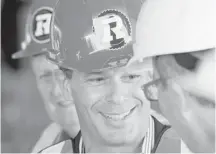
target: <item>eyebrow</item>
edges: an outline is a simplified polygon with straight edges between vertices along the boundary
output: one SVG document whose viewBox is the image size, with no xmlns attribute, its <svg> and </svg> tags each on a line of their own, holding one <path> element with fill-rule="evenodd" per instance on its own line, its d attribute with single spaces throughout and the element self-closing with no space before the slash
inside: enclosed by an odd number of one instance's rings
<svg viewBox="0 0 216 154">
<path fill-rule="evenodd" d="M 101 72 L 97 71 L 99 72 L 96 71 L 95 72 L 91 72 L 86 74 L 84 74 L 84 78 L 86 78 L 90 76 L 97 75 L 101 75 L 105 72 Z"/>
</svg>

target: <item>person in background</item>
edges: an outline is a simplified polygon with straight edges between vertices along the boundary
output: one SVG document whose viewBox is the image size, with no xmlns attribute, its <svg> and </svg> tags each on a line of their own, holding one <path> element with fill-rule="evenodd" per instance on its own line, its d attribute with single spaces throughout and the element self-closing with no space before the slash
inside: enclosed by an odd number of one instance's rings
<svg viewBox="0 0 216 154">
<path fill-rule="evenodd" d="M 169 0 L 146 0 L 142 7 L 138 20 L 136 28 L 136 42 L 134 45 L 134 56 L 129 63 L 129 66 L 135 62 L 144 60 L 153 57 L 153 63 L 157 76 L 154 81 L 147 83 L 143 83 L 143 88 L 147 98 L 151 99 L 153 98 L 147 94 L 154 87 L 158 87 L 158 99 L 163 115 L 167 118 L 169 122 L 181 137 L 192 152 L 211 153 L 215 152 L 215 74 L 215 45 L 216 40 L 215 29 L 216 25 L 215 2 L 214 0 L 181 0 L 177 1 Z"/>
<path fill-rule="evenodd" d="M 58 66 L 51 63 L 46 59 L 46 50 L 50 45 L 50 24 L 53 11 L 53 7 L 57 1 L 52 0 L 48 0 L 44 1 L 40 0 L 34 0 L 29 7 L 30 8 L 23 13 L 25 13 L 22 18 L 23 21 L 19 23 L 24 23 L 23 28 L 22 34 L 24 38 L 21 44 L 21 50 L 13 54 L 12 57 L 14 59 L 18 59 L 27 57 L 30 59 L 32 68 L 35 75 L 36 80 L 38 88 L 44 102 L 45 107 L 48 114 L 53 123 L 46 128 L 32 151 L 37 152 L 41 150 L 45 147 L 65 139 L 76 136 L 80 129 L 79 123 L 76 111 L 71 93 L 66 89 L 61 89 L 64 87 L 62 85 L 65 79 L 64 74 L 60 71 Z"/>
</svg>

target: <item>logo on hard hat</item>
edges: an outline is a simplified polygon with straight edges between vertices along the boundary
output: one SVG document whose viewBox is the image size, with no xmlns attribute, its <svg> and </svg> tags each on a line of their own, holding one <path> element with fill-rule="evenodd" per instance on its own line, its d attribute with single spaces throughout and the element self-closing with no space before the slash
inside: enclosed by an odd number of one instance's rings
<svg viewBox="0 0 216 154">
<path fill-rule="evenodd" d="M 101 13 L 95 18 L 93 20 L 93 26 L 92 33 L 86 36 L 85 37 L 86 40 L 88 44 L 94 50 L 89 53 L 89 54 L 93 54 L 105 50 L 116 50 L 120 49 L 124 47 L 131 41 L 132 41 L 132 31 L 131 24 L 128 17 L 123 13 L 117 10 L 106 10 Z"/>
<path fill-rule="evenodd" d="M 43 7 L 36 10 L 32 17 L 32 22 L 31 29 L 30 29 L 33 40 L 37 42 L 38 43 L 46 43 L 50 41 L 50 26 L 52 14 L 52 8 L 48 7 Z"/>
</svg>

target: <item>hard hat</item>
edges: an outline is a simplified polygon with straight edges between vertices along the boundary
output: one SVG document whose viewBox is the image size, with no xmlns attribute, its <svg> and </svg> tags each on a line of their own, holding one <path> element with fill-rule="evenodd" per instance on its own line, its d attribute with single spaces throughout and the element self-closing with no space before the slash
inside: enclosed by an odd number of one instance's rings
<svg viewBox="0 0 216 154">
<path fill-rule="evenodd" d="M 20 21 L 21 23 L 26 24 L 20 27 L 24 29 L 19 30 L 23 32 L 24 32 L 24 38 L 21 44 L 21 50 L 17 52 L 12 55 L 12 58 L 15 59 L 32 56 L 39 54 L 40 54 L 46 51 L 46 48 L 50 48 L 51 47 L 50 40 L 50 29 L 51 17 L 53 12 L 53 8 L 56 4 L 56 0 L 33 0 L 27 14 L 22 17 L 23 18 L 21 19 L 25 21 Z"/>
<path fill-rule="evenodd" d="M 132 45 L 134 41 L 133 37 L 135 25 L 142 2 L 141 0 L 133 0 L 135 1 L 127 0 L 65 0 L 61 1 L 59 0 L 55 8 L 51 25 L 51 35 L 52 49 L 47 57 L 52 61 L 64 68 L 76 70 L 83 72 L 100 71 L 100 70 L 125 65 L 133 55 Z"/>
<path fill-rule="evenodd" d="M 134 44 L 134 56 L 132 61 L 136 59 L 154 56 L 161 55 L 179 53 L 183 53 L 214 48 L 216 44 L 216 1 L 214 0 L 146 0 L 143 4 L 141 11 L 138 18 L 136 30 L 136 44 Z"/>
</svg>

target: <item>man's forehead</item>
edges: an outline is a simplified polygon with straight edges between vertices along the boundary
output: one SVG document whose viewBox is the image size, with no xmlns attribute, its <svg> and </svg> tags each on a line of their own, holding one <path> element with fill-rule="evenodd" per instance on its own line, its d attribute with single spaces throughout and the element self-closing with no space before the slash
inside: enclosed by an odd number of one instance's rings
<svg viewBox="0 0 216 154">
<path fill-rule="evenodd" d="M 83 72 L 83 74 L 88 75 L 94 74 L 94 75 L 114 73 L 121 72 L 125 72 L 140 71 L 151 70 L 153 69 L 152 60 L 153 59 L 148 58 L 150 59 L 146 59 L 142 61 L 144 62 L 139 62 L 137 61 L 129 65 L 119 66 L 121 67 L 110 68 L 98 71 L 95 71 Z"/>
<path fill-rule="evenodd" d="M 46 59 L 46 55 L 44 54 L 39 54 L 41 55 L 34 56 L 32 57 L 32 61 L 34 64 L 35 65 L 40 69 L 51 69 L 49 70 L 59 69 L 59 67 L 55 64 L 51 62 Z"/>
</svg>

